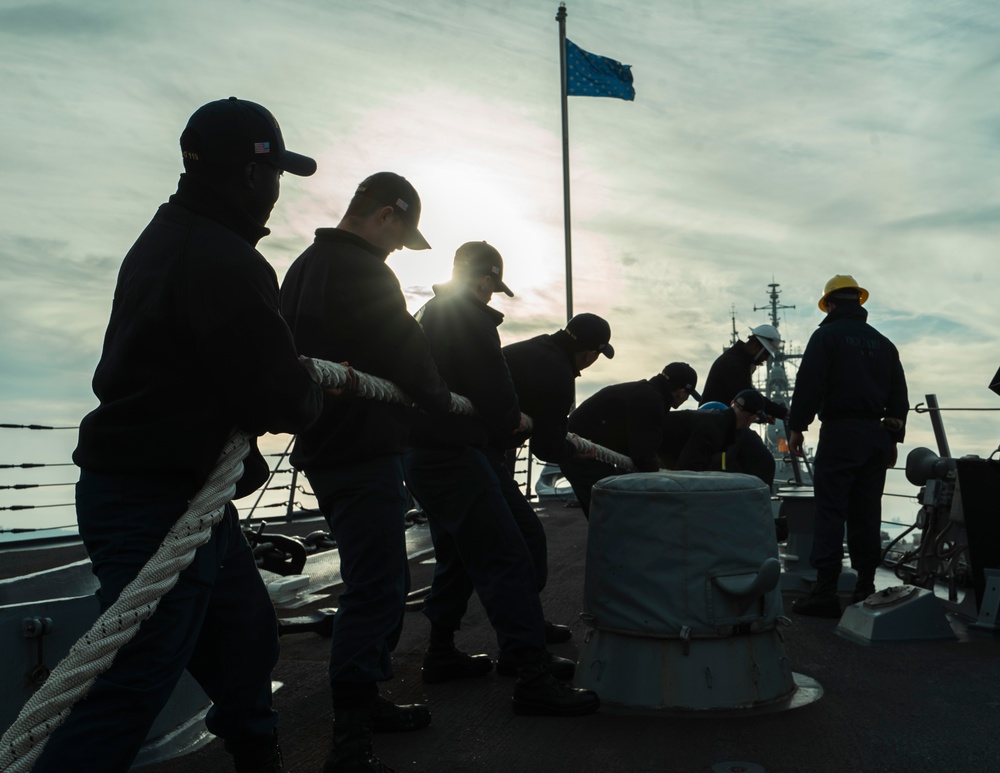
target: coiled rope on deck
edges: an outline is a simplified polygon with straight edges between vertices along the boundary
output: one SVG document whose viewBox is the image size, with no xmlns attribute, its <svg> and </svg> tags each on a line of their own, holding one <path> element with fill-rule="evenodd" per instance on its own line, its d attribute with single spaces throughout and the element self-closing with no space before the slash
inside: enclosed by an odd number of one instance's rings
<svg viewBox="0 0 1000 773">
<path fill-rule="evenodd" d="M 173 588 L 181 572 L 189 566 L 198 548 L 209 541 L 212 527 L 218 524 L 243 472 L 243 460 L 248 455 L 252 436 L 237 431 L 227 441 L 206 483 L 190 501 L 188 508 L 168 533 L 159 548 L 111 606 L 100 615 L 88 632 L 79 639 L 23 708 L 0 742 L 0 769 L 6 773 L 27 773 L 41 754 L 49 736 L 65 720 L 74 704 L 86 695 L 97 677 L 110 667 L 119 649 L 134 638 L 142 622 L 153 615 L 161 598 Z M 413 405 L 413 401 L 392 382 L 356 371 L 358 396 L 385 402 Z M 345 388 L 351 380 L 348 367 L 315 358 L 313 363 L 324 387 Z M 629 458 L 570 434 L 568 438 L 584 453 L 595 452 L 598 459 L 629 472 L 635 468 Z M 475 415 L 471 400 L 452 393 L 450 411 L 460 415 Z M 531 423 L 529 417 L 526 423 L 529 432 Z"/>
</svg>

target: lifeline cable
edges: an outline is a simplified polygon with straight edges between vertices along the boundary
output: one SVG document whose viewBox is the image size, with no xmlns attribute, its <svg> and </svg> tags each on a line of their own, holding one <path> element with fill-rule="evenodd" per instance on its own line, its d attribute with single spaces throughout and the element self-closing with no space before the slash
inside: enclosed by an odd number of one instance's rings
<svg viewBox="0 0 1000 773">
<path fill-rule="evenodd" d="M 83 635 L 56 666 L 36 693 L 26 702 L 14 723 L 6 730 L 0 742 L 0 769 L 6 773 L 27 773 L 40 755 L 50 734 L 65 720 L 76 701 L 84 697 L 97 677 L 110 666 L 119 648 L 133 639 L 142 622 L 153 615 L 161 598 L 173 588 L 180 573 L 189 566 L 198 548 L 209 541 L 211 528 L 219 522 L 243 472 L 243 461 L 249 453 L 251 436 L 237 431 L 227 441 L 208 480 L 190 502 L 188 508 L 164 539 L 163 543 L 111 606 L 100 615 L 88 632 Z M 412 405 L 413 401 L 389 381 L 355 371 L 358 382 L 356 392 L 360 396 L 381 401 Z M 582 452 L 594 451 L 598 459 L 631 473 L 635 468 L 631 459 L 572 434 L 568 438 Z M 312 360 L 323 387 L 342 388 L 348 384 L 348 367 L 322 360 Z M 462 415 L 475 414 L 472 404 L 467 398 L 452 393 L 450 411 Z M 529 432 L 532 424 L 528 417 L 526 424 Z"/>
</svg>

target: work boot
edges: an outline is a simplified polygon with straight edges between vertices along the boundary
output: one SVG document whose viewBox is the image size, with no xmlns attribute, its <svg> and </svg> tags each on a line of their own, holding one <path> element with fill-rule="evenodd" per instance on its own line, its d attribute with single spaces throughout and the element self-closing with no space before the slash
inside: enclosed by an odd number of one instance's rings
<svg viewBox="0 0 1000 773">
<path fill-rule="evenodd" d="M 392 769 L 384 765 L 372 752 L 372 738 L 373 706 L 369 705 L 364 707 L 336 708 L 333 732 L 333 747 L 323 766 L 323 773 L 393 773 Z"/>
<path fill-rule="evenodd" d="M 572 660 L 554 655 L 546 651 L 543 664 L 556 679 L 562 681 L 568 681 L 572 679 L 575 673 L 576 663 Z M 499 675 L 513 677 L 519 675 L 518 665 L 501 652 L 496 661 L 496 670 Z"/>
<path fill-rule="evenodd" d="M 851 604 L 861 603 L 876 592 L 874 585 L 868 586 L 863 586 L 857 585 L 852 592 L 851 600 Z"/>
<path fill-rule="evenodd" d="M 573 716 L 580 716 L 594 712 L 600 707 L 599 696 L 593 691 L 576 688 L 558 681 L 551 673 L 544 661 L 538 661 L 532 664 L 519 666 L 517 670 L 518 679 L 515 683 L 512 700 L 512 706 L 514 713 L 521 715 Z"/>
<path fill-rule="evenodd" d="M 487 654 L 479 654 L 471 655 L 460 651 L 452 645 L 447 648 L 430 648 L 425 654 L 421 671 L 422 680 L 426 683 L 438 683 L 451 680 L 483 676 L 491 671 L 493 667 L 493 662 Z"/>
<path fill-rule="evenodd" d="M 236 773 L 279 773 L 283 770 L 281 751 L 277 741 L 277 730 L 272 733 L 262 736 L 252 736 L 248 738 L 237 740 L 225 740 L 224 749 L 232 756 Z"/>
<path fill-rule="evenodd" d="M 853 604 L 863 601 L 876 592 L 874 582 L 875 570 L 863 570 L 859 569 L 857 573 L 857 579 L 855 587 L 852 593 L 851 602 Z"/>
<path fill-rule="evenodd" d="M 841 617 L 842 612 L 839 598 L 837 594 L 837 587 L 840 571 L 833 572 L 826 570 L 819 570 L 816 582 L 808 595 L 795 601 L 792 605 L 792 611 L 798 614 L 832 619 Z"/>
<path fill-rule="evenodd" d="M 556 624 L 546 620 L 545 623 L 545 641 L 546 645 L 568 642 L 572 637 L 571 629 L 567 626 Z"/>
<path fill-rule="evenodd" d="M 431 721 L 431 714 L 427 705 L 421 703 L 398 705 L 380 695 L 376 699 L 372 719 L 372 728 L 374 732 L 401 732 L 421 729 L 429 725 Z"/>
</svg>

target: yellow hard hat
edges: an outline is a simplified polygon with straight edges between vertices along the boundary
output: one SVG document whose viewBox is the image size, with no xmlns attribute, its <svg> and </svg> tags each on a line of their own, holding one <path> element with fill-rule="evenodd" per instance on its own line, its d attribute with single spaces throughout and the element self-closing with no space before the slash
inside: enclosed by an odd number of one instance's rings
<svg viewBox="0 0 1000 773">
<path fill-rule="evenodd" d="M 859 286 L 855 279 L 849 275 L 835 275 L 826 284 L 823 295 L 818 303 L 819 308 L 826 313 L 827 309 L 827 298 L 834 292 L 844 289 L 855 289 L 859 291 L 859 302 L 863 305 L 870 295 L 867 290 Z"/>
</svg>

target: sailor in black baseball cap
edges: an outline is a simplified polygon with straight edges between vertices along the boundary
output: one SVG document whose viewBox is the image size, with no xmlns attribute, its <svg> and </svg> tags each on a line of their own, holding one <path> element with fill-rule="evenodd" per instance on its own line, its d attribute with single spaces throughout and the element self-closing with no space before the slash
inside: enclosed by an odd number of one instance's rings
<svg viewBox="0 0 1000 773">
<path fill-rule="evenodd" d="M 770 420 L 765 408 L 765 401 L 763 395 L 755 389 L 744 389 L 735 395 L 732 405 L 744 413 L 753 417 L 752 421 L 760 421 L 766 423 Z"/>
<path fill-rule="evenodd" d="M 488 276 L 492 278 L 495 291 L 500 291 L 513 298 L 514 294 L 503 281 L 503 259 L 499 252 L 496 248 L 484 241 L 466 242 L 458 248 L 454 258 L 453 269 L 456 275 L 470 276 Z"/>
<path fill-rule="evenodd" d="M 308 176 L 317 168 L 313 160 L 286 151 L 276 121 L 262 106 L 235 99 L 205 104 L 190 117 L 180 140 L 185 165 L 175 192 L 157 210 L 120 265 L 103 352 L 92 383 L 100 404 L 82 420 L 73 460 L 81 468 L 76 490 L 76 514 L 81 533 L 102 536 L 84 543 L 94 558 L 109 545 L 129 545 L 110 561 L 95 560 L 94 572 L 104 598 L 115 598 L 126 583 L 136 584 L 165 536 L 163 526 L 180 518 L 200 481 L 213 480 L 216 461 L 236 426 L 245 432 L 239 466 L 225 499 L 240 499 L 266 483 L 269 468 L 258 448 L 256 435 L 288 431 L 301 436 L 324 412 L 324 393 L 310 361 L 301 358 L 279 308 L 279 290 L 274 269 L 256 248 L 279 194 L 282 170 Z M 213 700 L 211 732 L 218 735 L 237 770 L 276 771 L 282 768 L 270 676 L 280 648 L 272 604 L 244 539 L 237 540 L 240 516 L 228 501 L 214 513 L 219 523 L 202 534 L 200 556 L 183 574 L 189 578 L 143 616 L 142 632 L 105 669 L 107 682 L 60 716 L 65 720 L 43 749 L 36 745 L 33 769 L 39 773 L 62 773 L 73 770 L 129 771 L 157 713 L 146 709 L 165 705 L 185 667 L 197 663 L 200 682 Z M 91 761 L 81 761 L 81 738 L 85 738 Z M 188 643 L 178 647 L 179 631 Z"/>
<path fill-rule="evenodd" d="M 600 316 L 590 313 L 580 313 L 570 319 L 565 328 L 565 332 L 580 350 L 596 351 L 610 359 L 614 357 L 615 352 L 613 347 L 610 343 L 611 331 L 609 323 Z"/>
<path fill-rule="evenodd" d="M 208 103 L 197 110 L 190 118 L 180 140 L 185 167 L 189 172 L 200 165 L 217 168 L 255 161 L 267 163 L 283 171 L 300 176 L 310 176 L 315 173 L 317 166 L 314 159 L 286 150 L 278 122 L 266 108 L 254 102 L 231 97 Z"/>
<path fill-rule="evenodd" d="M 664 367 L 660 374 L 668 381 L 670 391 L 683 390 L 683 397 L 680 401 L 681 405 L 689 396 L 700 403 L 701 397 L 696 388 L 698 378 L 695 370 L 686 362 L 671 362 Z M 674 407 L 680 407 L 676 403 Z"/>
<path fill-rule="evenodd" d="M 412 250 L 425 250 L 431 247 L 418 229 L 421 210 L 420 198 L 412 184 L 402 176 L 391 172 L 379 172 L 370 176 L 360 183 L 354 196 L 365 196 L 382 205 L 392 206 L 407 225 L 408 234 L 403 246 Z"/>
</svg>

